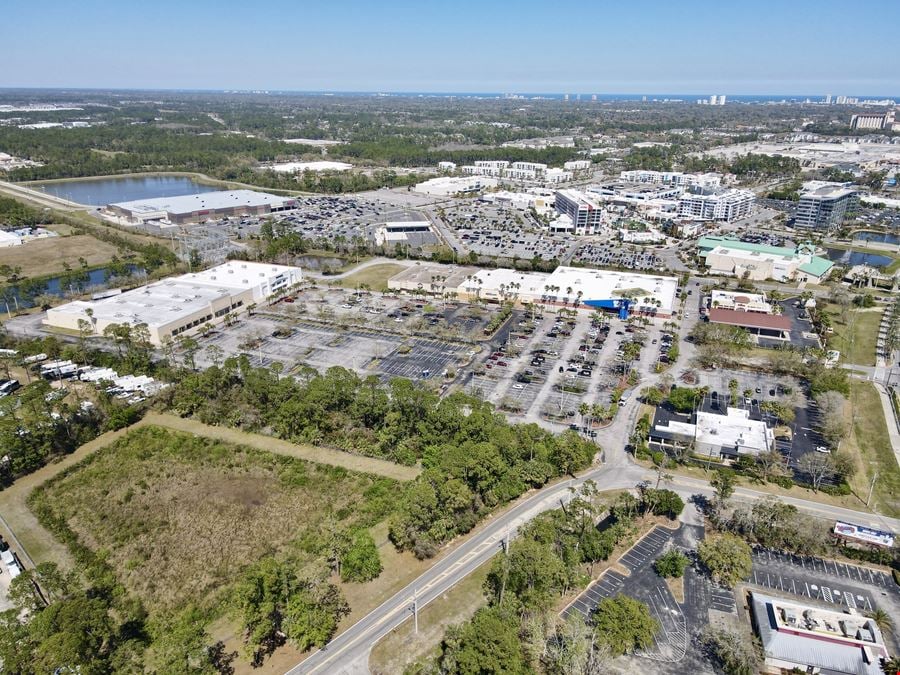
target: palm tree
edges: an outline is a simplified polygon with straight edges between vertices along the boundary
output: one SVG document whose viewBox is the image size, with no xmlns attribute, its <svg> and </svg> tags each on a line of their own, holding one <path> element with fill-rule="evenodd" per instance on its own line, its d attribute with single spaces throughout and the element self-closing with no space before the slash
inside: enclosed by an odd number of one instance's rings
<svg viewBox="0 0 900 675">
<path fill-rule="evenodd" d="M 591 407 L 586 401 L 582 401 L 578 408 L 578 411 L 581 416 L 582 420 L 582 426 L 585 426 L 585 419 L 588 415 L 590 413 Z"/>
<path fill-rule="evenodd" d="M 877 608 L 867 615 L 873 620 L 882 633 L 893 633 L 894 624 L 890 614 L 883 609 Z"/>
</svg>

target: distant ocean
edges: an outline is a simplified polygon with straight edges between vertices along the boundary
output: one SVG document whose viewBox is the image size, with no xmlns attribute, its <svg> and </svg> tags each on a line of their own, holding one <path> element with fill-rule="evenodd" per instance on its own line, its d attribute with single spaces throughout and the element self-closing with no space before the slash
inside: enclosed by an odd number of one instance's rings
<svg viewBox="0 0 900 675">
<path fill-rule="evenodd" d="M 647 102 L 669 100 L 678 100 L 694 103 L 699 99 L 708 100 L 711 95 L 725 93 L 728 102 L 755 103 L 776 103 L 780 102 L 801 103 L 807 100 L 814 102 L 824 102 L 825 94 L 796 95 L 735 95 L 724 92 L 710 92 L 690 94 L 609 94 L 579 93 L 491 92 L 421 92 L 409 91 L 387 92 L 327 91 L 300 91 L 266 90 L 270 94 L 291 95 L 349 96 L 372 97 L 462 98 L 482 99 L 565 100 L 567 95 L 570 102 L 592 102 L 595 96 L 597 101 L 607 102 L 616 101 Z M 891 99 L 900 101 L 899 95 L 871 95 L 849 94 L 847 95 L 859 99 L 882 100 Z"/>
</svg>

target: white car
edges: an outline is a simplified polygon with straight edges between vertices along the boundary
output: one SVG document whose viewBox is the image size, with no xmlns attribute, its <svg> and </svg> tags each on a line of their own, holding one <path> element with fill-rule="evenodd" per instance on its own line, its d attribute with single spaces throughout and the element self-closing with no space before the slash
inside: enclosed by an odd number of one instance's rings
<svg viewBox="0 0 900 675">
<path fill-rule="evenodd" d="M 516 390 L 520 390 L 524 389 L 524 385 L 520 383 L 519 383 L 512 385 L 512 389 Z"/>
<path fill-rule="evenodd" d="M 830 454 L 831 450 L 826 446 L 817 446 L 814 451 L 821 453 Z"/>
</svg>

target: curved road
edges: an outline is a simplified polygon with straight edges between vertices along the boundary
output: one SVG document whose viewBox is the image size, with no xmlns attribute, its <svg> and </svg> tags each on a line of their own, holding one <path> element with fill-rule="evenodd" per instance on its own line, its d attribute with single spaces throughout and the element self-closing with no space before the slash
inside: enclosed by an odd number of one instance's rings
<svg viewBox="0 0 900 675">
<path fill-rule="evenodd" d="M 302 673 L 351 673 L 366 672 L 368 653 L 378 640 L 411 617 L 415 600 L 420 609 L 444 593 L 496 554 L 521 526 L 542 512 L 556 507 L 571 499 L 571 489 L 576 488 L 588 480 L 594 480 L 602 490 L 632 488 L 643 480 L 656 480 L 656 473 L 633 463 L 625 453 L 622 442 L 628 435 L 625 429 L 637 411 L 638 401 L 631 400 L 609 430 L 618 427 L 619 448 L 602 467 L 590 469 L 576 478 L 552 485 L 524 496 L 504 513 L 490 518 L 480 530 L 457 544 L 417 579 L 335 638 L 323 649 L 312 654 L 304 661 L 288 671 L 288 675 L 298 675 Z M 856 523 L 900 532 L 900 520 L 791 497 L 780 498 L 817 517 L 846 520 Z M 706 480 L 677 476 L 667 484 L 684 497 L 694 494 L 702 494 L 711 498 L 715 492 Z M 737 488 L 732 498 L 741 501 L 754 501 L 771 495 L 766 493 L 744 488 Z"/>
</svg>

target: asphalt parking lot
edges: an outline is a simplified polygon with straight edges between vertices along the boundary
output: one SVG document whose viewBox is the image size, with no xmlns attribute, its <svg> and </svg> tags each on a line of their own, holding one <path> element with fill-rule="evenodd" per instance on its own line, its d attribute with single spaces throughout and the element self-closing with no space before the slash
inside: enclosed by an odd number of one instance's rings
<svg viewBox="0 0 900 675">
<path fill-rule="evenodd" d="M 381 360 L 378 366 L 380 372 L 390 377 L 402 377 L 414 380 L 421 379 L 425 380 L 441 376 L 448 368 L 457 364 L 465 352 L 460 346 L 444 341 L 416 339 L 406 343 L 412 345 L 409 353 L 401 353 L 396 349 Z"/>
<path fill-rule="evenodd" d="M 668 547 L 685 543 L 681 536 L 687 533 L 656 526 L 621 557 L 618 562 L 629 570 L 630 574 L 625 576 L 613 570 L 607 570 L 569 605 L 562 612 L 563 619 L 578 612 L 587 620 L 600 601 L 622 593 L 646 603 L 660 627 L 652 646 L 638 652 L 636 656 L 660 662 L 675 663 L 682 661 L 689 647 L 692 627 L 689 623 L 689 616 L 676 601 L 665 582 L 657 575 L 652 566 L 653 561 Z"/>
<path fill-rule="evenodd" d="M 547 232 L 529 213 L 498 205 L 469 200 L 444 208 L 444 225 L 452 230 L 465 249 L 480 255 L 527 259 L 538 258 L 546 260 L 556 259 L 564 260 L 577 239 L 572 234 Z"/>
<path fill-rule="evenodd" d="M 900 601 L 900 589 L 888 574 L 879 570 L 853 564 L 819 558 L 758 548 L 753 551 L 753 571 L 750 581 L 759 585 L 863 611 L 870 611 L 882 604 L 894 605 Z M 891 607 L 883 607 L 886 611 L 891 611 Z"/>
<path fill-rule="evenodd" d="M 589 266 L 606 267 L 612 267 L 633 270 L 658 270 L 664 268 L 663 260 L 651 249 L 615 242 L 605 243 L 591 242 L 582 244 L 575 252 L 572 260 Z"/>
</svg>

